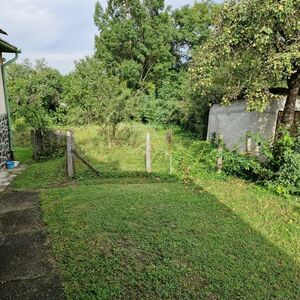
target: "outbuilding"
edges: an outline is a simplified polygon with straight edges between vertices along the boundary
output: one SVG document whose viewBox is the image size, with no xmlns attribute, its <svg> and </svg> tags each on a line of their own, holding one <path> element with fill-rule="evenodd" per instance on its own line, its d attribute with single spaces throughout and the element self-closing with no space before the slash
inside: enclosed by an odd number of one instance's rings
<svg viewBox="0 0 300 300">
<path fill-rule="evenodd" d="M 263 113 L 247 111 L 247 106 L 245 101 L 237 101 L 228 106 L 224 106 L 220 104 L 213 105 L 210 110 L 207 139 L 210 140 L 219 135 L 222 134 L 226 147 L 229 149 L 237 148 L 240 152 L 245 152 L 246 148 L 246 139 L 247 133 L 250 133 L 258 135 L 264 139 L 272 142 L 274 139 L 276 130 L 279 125 L 283 115 L 283 111 L 286 99 L 281 100 L 272 102 Z M 295 127 L 296 123 L 300 118 L 300 99 L 298 99 L 296 107 L 295 120 Z M 252 148 L 256 148 L 254 144 Z"/>
</svg>

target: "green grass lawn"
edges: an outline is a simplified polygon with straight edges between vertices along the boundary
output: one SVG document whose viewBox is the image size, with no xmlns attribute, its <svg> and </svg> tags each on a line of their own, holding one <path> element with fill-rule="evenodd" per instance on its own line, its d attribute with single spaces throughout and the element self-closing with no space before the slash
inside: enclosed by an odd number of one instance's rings
<svg viewBox="0 0 300 300">
<path fill-rule="evenodd" d="M 70 182 L 64 176 L 64 159 L 60 158 L 30 166 L 13 184 L 14 189 L 39 189 L 43 213 L 68 299 L 300 299 L 300 198 L 285 199 L 253 184 L 232 178 L 215 178 L 211 176 L 200 178 L 198 186 L 185 186 L 174 177 L 167 175 L 167 164 L 156 170 L 157 174 L 145 175 L 139 154 L 130 156 L 130 152 L 136 145 L 117 147 L 109 150 L 99 143 L 96 150 L 92 146 L 94 142 L 84 141 L 83 130 L 76 135 L 83 148 L 103 171 L 98 179 L 80 167 L 77 178 Z M 177 135 L 178 145 L 189 143 Z M 167 150 L 162 146 L 158 146 L 158 152 L 162 154 Z M 153 131 L 160 137 L 164 137 L 164 131 Z M 112 160 L 120 163 L 111 165 Z"/>
</svg>

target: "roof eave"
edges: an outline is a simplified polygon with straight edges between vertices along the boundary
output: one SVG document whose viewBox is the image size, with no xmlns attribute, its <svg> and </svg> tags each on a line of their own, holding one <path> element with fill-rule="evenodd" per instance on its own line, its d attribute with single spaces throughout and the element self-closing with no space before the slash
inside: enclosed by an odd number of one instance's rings
<svg viewBox="0 0 300 300">
<path fill-rule="evenodd" d="M 21 50 L 7 42 L 2 39 L 0 39 L 0 52 L 7 53 L 21 53 Z"/>
</svg>

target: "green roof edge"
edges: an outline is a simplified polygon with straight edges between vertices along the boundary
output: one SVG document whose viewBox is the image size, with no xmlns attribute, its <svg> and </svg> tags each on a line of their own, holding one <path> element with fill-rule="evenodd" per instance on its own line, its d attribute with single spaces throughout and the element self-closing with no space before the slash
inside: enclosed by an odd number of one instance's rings
<svg viewBox="0 0 300 300">
<path fill-rule="evenodd" d="M 0 52 L 3 51 L 1 52 L 12 53 L 21 53 L 21 50 L 14 46 L 4 40 L 0 38 Z"/>
</svg>

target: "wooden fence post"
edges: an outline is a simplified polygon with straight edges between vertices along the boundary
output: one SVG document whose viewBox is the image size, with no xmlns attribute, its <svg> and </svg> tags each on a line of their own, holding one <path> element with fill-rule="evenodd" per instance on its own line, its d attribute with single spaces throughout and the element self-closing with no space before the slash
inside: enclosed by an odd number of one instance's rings
<svg viewBox="0 0 300 300">
<path fill-rule="evenodd" d="M 166 137 L 166 141 L 168 145 L 169 159 L 169 174 L 172 174 L 173 169 L 172 160 L 172 152 L 173 138 L 173 134 L 172 130 L 171 130 L 167 132 Z"/>
<path fill-rule="evenodd" d="M 73 152 L 72 154 L 73 148 L 73 136 L 72 132 L 68 131 L 67 132 L 66 136 L 67 144 L 67 167 L 68 177 L 71 178 L 74 176 L 74 167 Z"/>
<path fill-rule="evenodd" d="M 260 143 L 256 143 L 255 154 L 258 158 L 260 156 L 260 152 L 261 144 Z"/>
<path fill-rule="evenodd" d="M 146 171 L 149 173 L 151 173 L 152 170 L 151 165 L 151 140 L 150 135 L 151 134 L 147 133 L 146 138 Z"/>
<path fill-rule="evenodd" d="M 222 172 L 223 164 L 223 158 L 222 154 L 223 152 L 223 135 L 221 134 L 219 135 L 218 144 L 218 149 L 217 166 L 217 172 L 220 174 Z"/>
<path fill-rule="evenodd" d="M 246 153 L 249 154 L 251 153 L 252 141 L 251 132 L 247 131 L 246 136 Z"/>
</svg>

